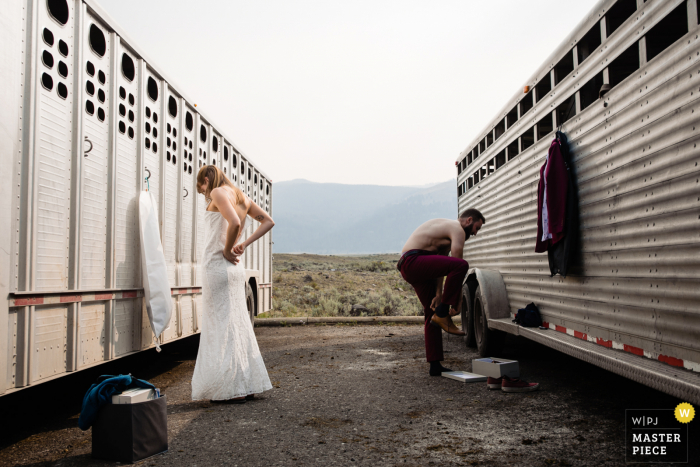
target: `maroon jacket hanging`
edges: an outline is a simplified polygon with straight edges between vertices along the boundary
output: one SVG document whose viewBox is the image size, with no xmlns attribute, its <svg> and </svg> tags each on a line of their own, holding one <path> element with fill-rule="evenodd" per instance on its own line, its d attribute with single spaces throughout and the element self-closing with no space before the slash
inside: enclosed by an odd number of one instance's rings
<svg viewBox="0 0 700 467">
<path fill-rule="evenodd" d="M 564 236 L 564 231 L 568 182 L 568 175 L 558 140 L 555 139 L 550 146 L 547 160 L 540 170 L 540 178 L 538 186 L 538 226 L 535 252 L 539 253 L 547 251 L 549 247 L 560 241 Z M 546 204 L 548 217 L 549 231 L 552 235 L 551 239 L 543 240 L 543 224 L 542 215 L 545 190 L 546 184 Z"/>
</svg>

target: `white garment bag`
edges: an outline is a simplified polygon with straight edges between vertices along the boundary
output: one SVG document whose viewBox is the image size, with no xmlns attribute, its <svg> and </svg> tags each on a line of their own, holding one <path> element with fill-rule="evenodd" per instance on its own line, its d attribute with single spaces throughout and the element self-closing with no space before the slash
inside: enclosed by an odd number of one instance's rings
<svg viewBox="0 0 700 467">
<path fill-rule="evenodd" d="M 171 289 L 168 283 L 166 264 L 160 237 L 158 214 L 156 203 L 150 192 L 144 191 L 140 193 L 139 207 L 141 250 L 141 258 L 144 292 L 147 310 L 155 341 L 169 325 L 171 319 L 172 309 Z M 159 352 L 160 348 L 156 340 L 156 347 Z"/>
</svg>

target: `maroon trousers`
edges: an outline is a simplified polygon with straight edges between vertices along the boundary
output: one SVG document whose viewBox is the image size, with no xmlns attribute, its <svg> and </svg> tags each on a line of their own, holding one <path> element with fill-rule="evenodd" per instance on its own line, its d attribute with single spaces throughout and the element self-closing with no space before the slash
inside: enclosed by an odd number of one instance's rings
<svg viewBox="0 0 700 467">
<path fill-rule="evenodd" d="M 426 357 L 428 362 L 444 360 L 442 340 L 442 329 L 431 325 L 430 320 L 434 312 L 430 306 L 433 299 L 436 295 L 438 278 L 446 276 L 442 298 L 442 303 L 448 304 L 452 307 L 457 308 L 459 303 L 463 282 L 469 267 L 466 260 L 434 254 L 432 255 L 412 255 L 405 258 L 400 271 L 404 280 L 413 286 L 424 309 L 425 318 L 424 331 L 425 337 Z"/>
</svg>

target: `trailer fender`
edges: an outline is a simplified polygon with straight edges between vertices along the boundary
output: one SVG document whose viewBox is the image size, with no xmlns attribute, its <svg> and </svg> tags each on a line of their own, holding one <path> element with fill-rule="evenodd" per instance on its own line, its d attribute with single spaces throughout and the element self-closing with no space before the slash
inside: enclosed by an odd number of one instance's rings
<svg viewBox="0 0 700 467">
<path fill-rule="evenodd" d="M 488 320 L 506 318 L 510 316 L 510 308 L 505 285 L 502 276 L 498 271 L 476 268 L 470 268 L 464 282 L 475 279 L 478 281 L 483 301 L 484 312 Z"/>
</svg>

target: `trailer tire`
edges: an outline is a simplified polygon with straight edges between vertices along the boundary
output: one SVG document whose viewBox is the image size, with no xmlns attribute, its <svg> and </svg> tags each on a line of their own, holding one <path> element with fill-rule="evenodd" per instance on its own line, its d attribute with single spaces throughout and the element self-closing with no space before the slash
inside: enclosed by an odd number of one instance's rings
<svg viewBox="0 0 700 467">
<path fill-rule="evenodd" d="M 473 301 L 475 291 L 478 286 L 478 282 L 474 281 L 469 281 L 464 284 L 462 289 L 461 314 L 461 327 L 465 335 L 464 339 L 466 347 L 477 348 L 474 325 Z"/>
<path fill-rule="evenodd" d="M 503 331 L 491 330 L 488 326 L 488 321 L 483 304 L 484 302 L 481 291 L 481 286 L 476 288 L 473 305 L 473 310 L 475 337 L 478 350 L 481 357 L 488 357 L 497 356 L 501 353 L 505 340 L 506 335 Z"/>
<path fill-rule="evenodd" d="M 251 324 L 254 324 L 255 312 L 255 298 L 252 287 L 249 282 L 246 282 L 246 286 L 245 290 L 246 294 L 246 304 Z"/>
</svg>

